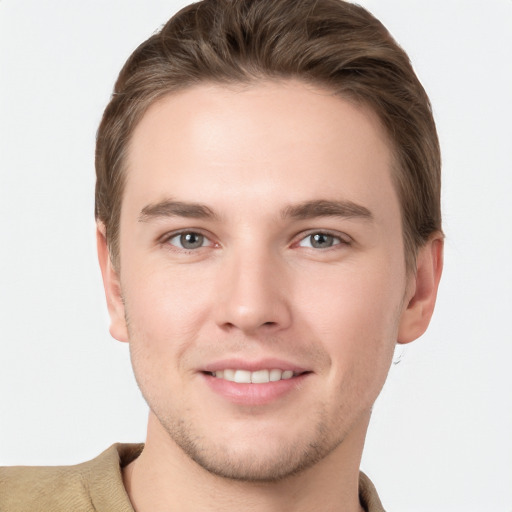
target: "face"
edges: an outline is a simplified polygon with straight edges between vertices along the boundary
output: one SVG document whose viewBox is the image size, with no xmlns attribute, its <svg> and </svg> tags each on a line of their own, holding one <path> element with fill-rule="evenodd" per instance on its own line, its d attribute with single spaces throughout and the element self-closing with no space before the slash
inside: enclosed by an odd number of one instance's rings
<svg viewBox="0 0 512 512">
<path fill-rule="evenodd" d="M 111 270 L 113 282 L 119 277 L 120 297 L 109 289 L 113 336 L 129 342 L 135 375 L 153 416 L 168 438 L 208 471 L 230 478 L 257 480 L 282 478 L 336 454 L 348 439 L 366 430 L 372 405 L 382 387 L 413 289 L 406 278 L 399 204 L 391 179 L 392 155 L 388 141 L 375 115 L 326 91 L 297 82 L 263 83 L 235 88 L 203 85 L 169 96 L 152 105 L 134 131 L 127 157 L 127 176 L 120 221 L 120 275 Z"/>
</svg>

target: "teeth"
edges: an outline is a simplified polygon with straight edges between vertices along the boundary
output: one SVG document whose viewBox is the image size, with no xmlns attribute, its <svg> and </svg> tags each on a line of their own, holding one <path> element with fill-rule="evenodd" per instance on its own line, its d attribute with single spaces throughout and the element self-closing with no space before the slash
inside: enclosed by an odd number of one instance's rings
<svg viewBox="0 0 512 512">
<path fill-rule="evenodd" d="M 235 370 L 229 369 L 227 369 L 222 372 L 218 372 L 221 373 L 223 373 L 223 377 L 220 378 L 222 378 L 226 379 L 224 380 L 234 381 L 235 374 Z"/>
<path fill-rule="evenodd" d="M 261 370 L 253 372 L 252 371 L 251 378 L 251 382 L 254 383 L 268 383 L 269 381 L 269 370 Z"/>
<path fill-rule="evenodd" d="M 234 382 L 239 383 L 251 383 L 251 373 L 250 371 L 242 370 L 236 370 L 235 373 L 234 378 Z"/>
<path fill-rule="evenodd" d="M 283 373 L 281 370 L 277 369 L 272 369 L 271 371 L 270 369 L 269 378 L 270 382 L 274 382 L 280 380 L 281 380 L 282 374 Z"/>
<path fill-rule="evenodd" d="M 253 372 L 245 370 L 226 369 L 212 373 L 215 377 L 238 383 L 253 383 L 258 384 L 290 379 L 294 376 L 294 372 L 290 370 L 283 371 L 279 369 L 267 369 L 255 371 Z"/>
</svg>

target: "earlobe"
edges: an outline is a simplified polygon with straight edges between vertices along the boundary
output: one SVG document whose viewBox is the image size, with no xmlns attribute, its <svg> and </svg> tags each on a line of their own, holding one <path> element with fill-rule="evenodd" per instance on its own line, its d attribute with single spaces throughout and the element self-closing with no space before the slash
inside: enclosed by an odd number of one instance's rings
<svg viewBox="0 0 512 512">
<path fill-rule="evenodd" d="M 411 277 L 411 291 L 408 298 L 407 305 L 402 314 L 398 335 L 398 343 L 408 343 L 416 339 L 424 333 L 428 326 L 435 307 L 436 298 L 443 267 L 443 235 L 437 232 L 419 249 L 416 261 L 416 274 Z"/>
<path fill-rule="evenodd" d="M 124 305 L 121 292 L 121 288 L 118 273 L 112 264 L 106 240 L 106 232 L 104 224 L 98 221 L 96 230 L 98 258 L 101 270 L 108 310 L 110 318 L 110 334 L 116 339 L 123 342 L 128 342 L 128 336 L 125 315 Z"/>
</svg>

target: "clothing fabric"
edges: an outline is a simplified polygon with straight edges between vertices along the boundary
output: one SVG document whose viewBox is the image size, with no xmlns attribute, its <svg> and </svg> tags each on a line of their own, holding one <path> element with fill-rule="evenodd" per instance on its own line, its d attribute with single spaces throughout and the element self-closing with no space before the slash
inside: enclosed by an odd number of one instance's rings
<svg viewBox="0 0 512 512">
<path fill-rule="evenodd" d="M 143 448 L 142 444 L 118 444 L 113 445 L 93 460 L 73 466 L 37 467 L 0 467 L 0 512 L 135 512 L 123 485 L 121 469 L 139 456 Z M 374 486 L 367 476 L 361 472 L 359 482 L 360 501 L 367 512 L 385 512 Z"/>
</svg>

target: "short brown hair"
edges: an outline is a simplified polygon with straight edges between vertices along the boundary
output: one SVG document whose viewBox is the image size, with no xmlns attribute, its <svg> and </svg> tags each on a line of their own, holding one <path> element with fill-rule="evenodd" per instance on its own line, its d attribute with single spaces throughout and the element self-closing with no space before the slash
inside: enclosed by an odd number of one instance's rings
<svg viewBox="0 0 512 512">
<path fill-rule="evenodd" d="M 410 271 L 414 266 L 416 252 L 434 232 L 441 231 L 440 192 L 440 150 L 429 99 L 414 72 L 407 56 L 380 22 L 362 7 L 340 0 L 204 0 L 184 8 L 168 21 L 160 31 L 141 44 L 132 54 L 121 71 L 98 130 L 96 150 L 96 218 L 104 224 L 111 257 L 115 267 L 119 262 L 118 231 L 125 175 L 123 171 L 126 152 L 133 130 L 151 104 L 165 95 L 205 81 L 222 84 L 293 78 L 325 87 L 342 97 L 367 105 L 377 113 L 393 145 L 395 160 L 394 179 L 401 206 L 406 263 Z"/>
</svg>

